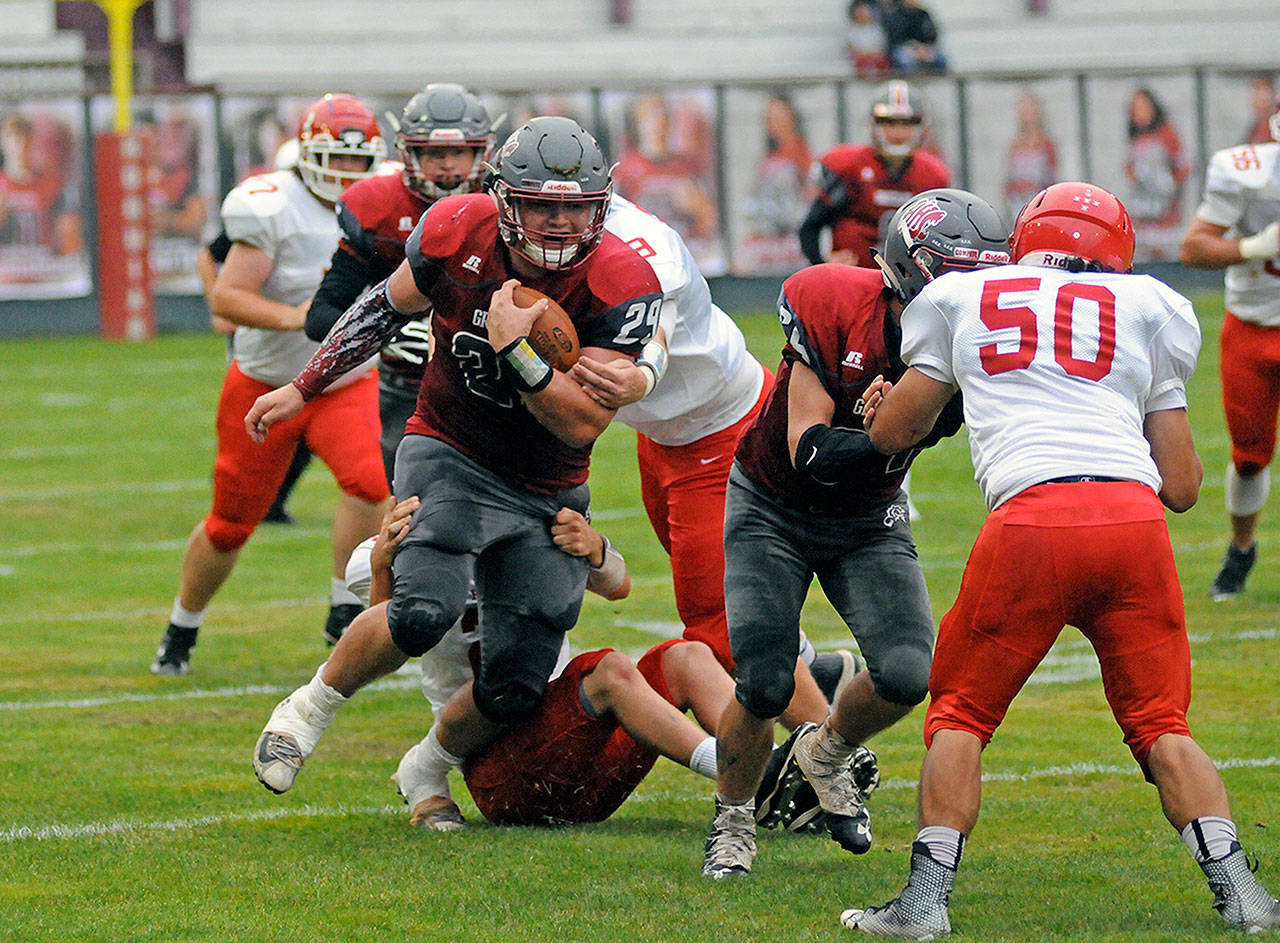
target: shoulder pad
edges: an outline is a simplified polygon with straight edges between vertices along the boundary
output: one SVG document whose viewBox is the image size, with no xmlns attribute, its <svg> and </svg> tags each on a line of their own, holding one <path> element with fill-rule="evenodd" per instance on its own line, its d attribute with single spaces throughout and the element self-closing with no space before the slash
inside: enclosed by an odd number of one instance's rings
<svg viewBox="0 0 1280 943">
<path fill-rule="evenodd" d="M 248 178 L 228 193 L 223 202 L 221 212 L 224 228 L 231 240 L 256 244 L 259 240 L 254 237 L 274 229 L 274 222 L 288 205 L 287 180 L 281 178 L 289 172 L 274 172 Z"/>
<path fill-rule="evenodd" d="M 1245 189 L 1257 189 L 1263 187 L 1272 177 L 1280 156 L 1280 143 L 1263 143 L 1254 145 L 1242 145 L 1217 151 L 1212 157 L 1209 166 L 1209 172 L 1212 177 L 1222 180 L 1230 180 Z"/>
<path fill-rule="evenodd" d="M 669 297 L 680 290 L 690 281 L 690 275 L 685 266 L 685 255 L 678 233 L 670 226 L 657 217 L 629 203 L 618 203 L 616 197 L 605 221 L 606 230 L 611 232 L 648 262 L 658 278 L 663 294 Z"/>
</svg>

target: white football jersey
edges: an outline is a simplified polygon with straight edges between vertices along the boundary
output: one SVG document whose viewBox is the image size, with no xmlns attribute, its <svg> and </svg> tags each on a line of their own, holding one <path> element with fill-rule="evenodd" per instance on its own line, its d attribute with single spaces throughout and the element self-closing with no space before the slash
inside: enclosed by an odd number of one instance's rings
<svg viewBox="0 0 1280 943">
<path fill-rule="evenodd" d="M 1186 383 L 1194 369 L 1202 338 L 1189 300 L 1148 275 L 1076 274 L 1046 267 L 1014 265 L 941 276 L 912 301 L 902 315 L 903 361 L 933 379 L 961 389 L 975 475 L 990 510 L 1028 487 L 1062 476 L 1091 475 L 1139 481 L 1158 491 L 1162 483 L 1143 433 L 1144 416 L 1150 412 L 1187 406 Z"/>
<path fill-rule="evenodd" d="M 615 194 L 604 227 L 638 251 L 650 264 L 658 278 L 664 295 L 663 327 L 668 339 L 668 370 L 649 396 L 618 411 L 617 419 L 665 447 L 685 445 L 726 428 L 743 418 L 752 409 L 763 387 L 764 368 L 748 353 L 743 335 L 730 316 L 713 303 L 709 288 L 685 243 L 671 226 Z"/>
<path fill-rule="evenodd" d="M 339 240 L 340 231 L 335 210 L 319 201 L 291 169 L 247 178 L 225 197 L 220 214 L 229 239 L 259 248 L 273 259 L 272 269 L 260 292 L 264 297 L 294 306 L 309 301 L 316 291 Z M 283 331 L 238 326 L 234 338 L 234 352 L 239 367 L 248 377 L 278 387 L 294 379 L 320 345 L 308 339 L 303 330 Z M 339 379 L 328 390 L 341 388 L 367 370 L 367 365 Z"/>
<path fill-rule="evenodd" d="M 1203 200 L 1195 215 L 1209 224 L 1228 227 L 1227 237 L 1238 238 L 1255 234 L 1280 218 L 1280 143 L 1264 143 L 1225 149 L 1214 154 L 1208 166 Z M 1228 266 L 1225 275 L 1225 307 L 1242 320 L 1269 327 L 1280 326 L 1280 259 L 1274 257 L 1268 260 L 1247 260 Z"/>
</svg>

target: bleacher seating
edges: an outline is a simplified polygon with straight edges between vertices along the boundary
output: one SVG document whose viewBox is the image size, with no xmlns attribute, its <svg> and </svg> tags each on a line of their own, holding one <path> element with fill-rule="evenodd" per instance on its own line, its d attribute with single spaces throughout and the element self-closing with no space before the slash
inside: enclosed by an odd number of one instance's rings
<svg viewBox="0 0 1280 943">
<path fill-rule="evenodd" d="M 444 76 L 479 87 L 508 89 L 842 78 L 849 74 L 842 46 L 846 0 L 630 0 L 631 23 L 611 24 L 612 0 L 436 0 L 412 5 L 395 0 L 280 0 L 206 0 L 195 3 L 187 47 L 188 79 L 233 91 L 270 90 L 310 92 L 318 75 L 343 76 L 350 87 L 392 91 L 416 86 L 426 76 Z M 1048 15 L 1029 15 L 1024 0 L 933 0 L 928 5 L 939 22 L 954 70 L 969 73 L 1239 64 L 1241 68 L 1275 66 L 1280 4 L 1272 0 L 1161 0 L 1052 0 Z"/>
</svg>

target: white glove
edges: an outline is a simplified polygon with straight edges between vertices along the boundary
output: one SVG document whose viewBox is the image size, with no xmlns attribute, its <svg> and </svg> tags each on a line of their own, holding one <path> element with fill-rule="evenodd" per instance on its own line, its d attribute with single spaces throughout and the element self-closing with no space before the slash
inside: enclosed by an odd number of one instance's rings
<svg viewBox="0 0 1280 943">
<path fill-rule="evenodd" d="M 1239 240 L 1239 251 L 1242 259 L 1249 260 L 1267 259 L 1280 255 L 1280 221 L 1275 221 L 1255 235 L 1244 237 Z"/>
</svg>

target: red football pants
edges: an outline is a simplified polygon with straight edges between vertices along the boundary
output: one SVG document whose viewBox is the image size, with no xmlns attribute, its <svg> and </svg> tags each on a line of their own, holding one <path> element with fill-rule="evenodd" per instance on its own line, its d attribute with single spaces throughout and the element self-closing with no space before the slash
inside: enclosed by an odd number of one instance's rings
<svg viewBox="0 0 1280 943">
<path fill-rule="evenodd" d="M 1237 469 L 1257 470 L 1269 465 L 1275 452 L 1278 416 L 1280 412 L 1280 328 L 1260 326 L 1240 319 L 1226 312 L 1221 333 L 1220 364 L 1224 410 L 1232 448 L 1232 461 Z"/>
<path fill-rule="evenodd" d="M 931 702 L 925 720 L 926 747 L 939 729 L 967 730 L 988 744 L 1014 697 L 1068 623 L 1077 627 L 1092 645 L 1099 660 L 1106 696 L 1131 752 L 1142 765 L 1155 739 L 1166 733 L 1189 735 L 1186 714 L 1190 698 L 1190 660 L 1182 597 L 1161 503 L 1150 487 L 1131 482 L 1041 484 L 1017 495 L 988 516 L 968 560 L 957 600 L 941 622 L 930 679 Z"/>
<path fill-rule="evenodd" d="M 663 446 L 643 435 L 638 435 L 637 452 L 644 506 L 658 539 L 671 558 L 676 606 L 684 627 L 683 638 L 705 643 L 730 674 L 735 668 L 730 652 L 724 598 L 724 518 L 727 483 L 738 438 L 759 412 L 773 385 L 773 375 L 767 369 L 760 397 L 746 416 L 727 428 L 684 446 Z"/>
</svg>

